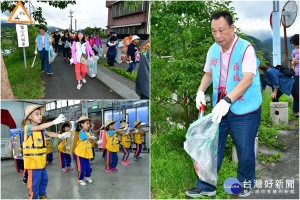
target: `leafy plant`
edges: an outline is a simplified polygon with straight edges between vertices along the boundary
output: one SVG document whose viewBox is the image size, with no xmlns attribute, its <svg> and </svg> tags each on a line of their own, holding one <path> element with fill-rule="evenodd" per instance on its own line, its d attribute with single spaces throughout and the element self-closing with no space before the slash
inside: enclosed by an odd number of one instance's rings
<svg viewBox="0 0 300 200">
<path fill-rule="evenodd" d="M 263 163 L 267 163 L 276 162 L 280 161 L 280 159 L 282 155 L 282 153 L 280 152 L 278 153 L 273 154 L 269 154 L 259 153 L 258 155 L 258 159 Z"/>
<path fill-rule="evenodd" d="M 130 80 L 134 82 L 136 82 L 137 74 L 137 72 L 135 71 L 132 72 L 132 74 L 129 74 L 128 72 L 121 68 L 114 67 L 108 66 L 108 64 L 100 60 L 98 62 L 100 65 L 105 67 L 119 74 L 120 75 L 124 76 L 124 77 L 129 79 Z"/>
</svg>

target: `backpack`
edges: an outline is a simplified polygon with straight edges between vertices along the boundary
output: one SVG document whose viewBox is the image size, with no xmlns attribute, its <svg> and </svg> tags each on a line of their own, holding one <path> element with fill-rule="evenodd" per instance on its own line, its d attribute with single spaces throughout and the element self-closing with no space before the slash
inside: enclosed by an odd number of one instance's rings
<svg viewBox="0 0 300 200">
<path fill-rule="evenodd" d="M 275 68 L 279 70 L 280 72 L 286 76 L 294 76 L 295 74 L 295 72 L 293 68 L 290 68 L 286 66 L 279 65 L 278 64 Z"/>
</svg>

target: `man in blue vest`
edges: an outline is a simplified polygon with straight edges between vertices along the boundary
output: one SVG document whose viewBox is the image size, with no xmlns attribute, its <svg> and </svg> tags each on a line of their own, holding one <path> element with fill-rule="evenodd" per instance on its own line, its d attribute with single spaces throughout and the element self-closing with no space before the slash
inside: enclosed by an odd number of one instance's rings
<svg viewBox="0 0 300 200">
<path fill-rule="evenodd" d="M 255 154 L 254 152 L 255 140 L 260 122 L 262 97 L 261 92 L 259 74 L 258 69 L 259 61 L 256 57 L 254 49 L 249 42 L 238 37 L 234 32 L 235 27 L 230 13 L 224 11 L 213 14 L 210 19 L 211 25 L 211 29 L 215 42 L 210 48 L 207 55 L 204 70 L 205 74 L 198 89 L 196 100 L 196 105 L 198 109 L 202 104 L 206 104 L 204 92 L 213 83 L 213 116 L 212 121 L 216 121 L 220 123 L 219 128 L 218 155 L 218 170 L 220 169 L 223 158 L 228 133 L 230 130 L 236 146 L 238 159 L 237 179 L 240 181 L 241 191 L 238 197 L 246 197 L 250 195 L 255 179 Z M 202 181 L 198 177 L 196 187 L 186 191 L 186 194 L 191 197 L 199 197 L 203 195 L 212 196 L 216 195 L 216 187 L 207 183 Z"/>
<path fill-rule="evenodd" d="M 43 27 L 39 27 L 39 34 L 36 39 L 35 51 L 35 55 L 37 55 L 37 50 L 39 51 L 41 62 L 41 72 L 44 72 L 46 69 L 46 65 L 47 67 L 47 74 L 53 74 L 52 67 L 50 63 L 49 62 L 49 53 L 51 42 L 50 35 L 47 33 L 46 33 L 44 28 Z"/>
</svg>

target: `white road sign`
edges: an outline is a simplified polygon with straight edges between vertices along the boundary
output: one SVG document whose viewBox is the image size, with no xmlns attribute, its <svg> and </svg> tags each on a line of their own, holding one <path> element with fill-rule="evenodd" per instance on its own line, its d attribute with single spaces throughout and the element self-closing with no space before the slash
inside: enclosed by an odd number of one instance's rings
<svg viewBox="0 0 300 200">
<path fill-rule="evenodd" d="M 20 24 L 16 24 L 16 28 L 18 40 L 18 47 L 28 47 L 29 45 L 28 29 L 27 25 Z"/>
</svg>

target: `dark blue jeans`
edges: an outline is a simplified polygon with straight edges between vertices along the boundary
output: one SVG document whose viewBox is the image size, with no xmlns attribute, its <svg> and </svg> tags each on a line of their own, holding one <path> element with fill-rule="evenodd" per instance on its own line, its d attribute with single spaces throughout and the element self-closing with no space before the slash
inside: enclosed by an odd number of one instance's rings
<svg viewBox="0 0 300 200">
<path fill-rule="evenodd" d="M 235 115 L 230 111 L 223 117 L 219 126 L 218 156 L 218 165 L 217 170 L 219 171 L 223 159 L 226 141 L 228 135 L 229 129 L 230 131 L 235 143 L 237 152 L 238 160 L 237 178 L 241 183 L 241 187 L 244 181 L 251 181 L 251 186 L 254 187 L 255 173 L 255 151 L 254 153 L 255 139 L 259 127 L 261 116 L 261 106 L 258 110 L 248 114 L 242 115 Z M 216 190 L 216 187 L 202 181 L 197 177 L 197 187 L 207 191 L 212 191 Z"/>
<path fill-rule="evenodd" d="M 127 72 L 131 72 L 130 73 L 135 69 L 136 65 L 136 63 L 135 62 L 131 62 L 130 64 L 129 62 L 129 69 L 128 67 Z"/>
<path fill-rule="evenodd" d="M 41 51 L 39 51 L 41 62 L 41 71 L 44 71 L 46 68 L 46 64 L 47 66 L 47 72 L 50 73 L 52 72 L 52 67 L 50 63 L 49 62 L 49 51 L 47 51 L 44 49 Z"/>
<path fill-rule="evenodd" d="M 294 76 L 294 80 L 292 92 L 292 95 L 294 99 L 293 102 L 293 111 L 295 112 L 299 112 L 299 76 Z"/>
</svg>

